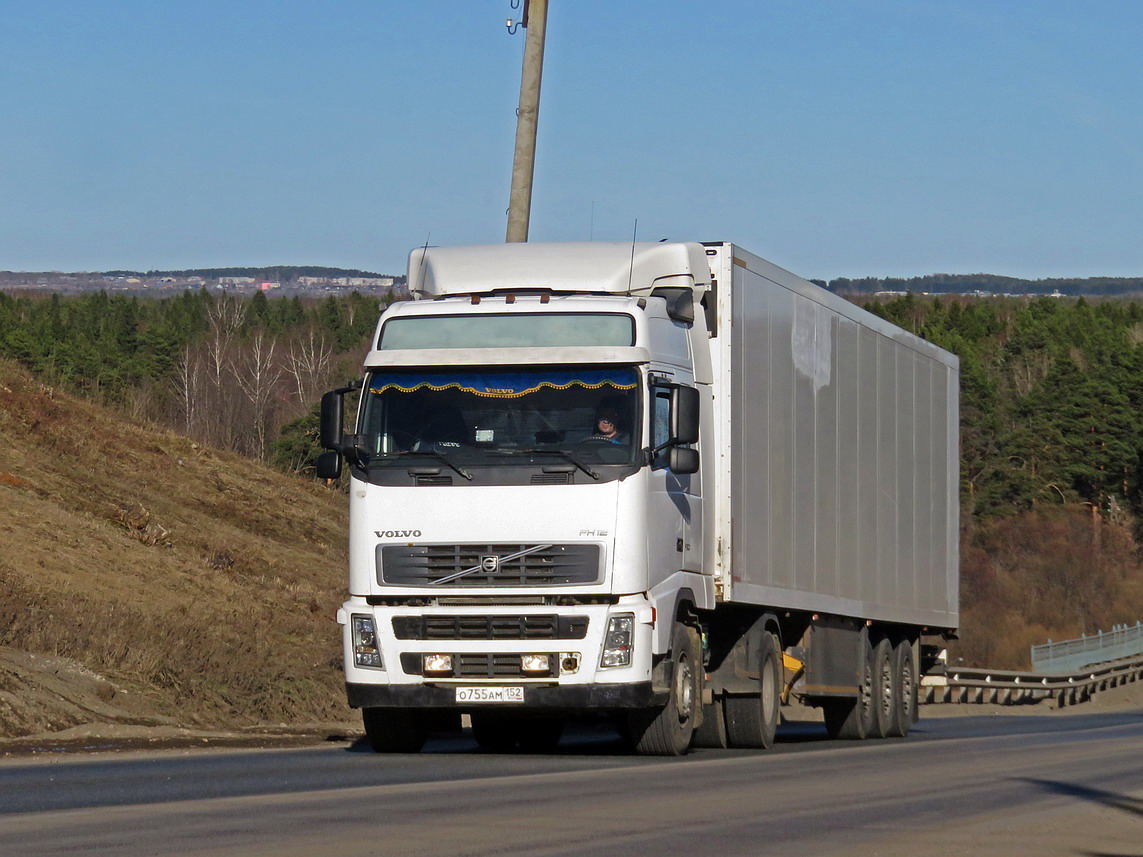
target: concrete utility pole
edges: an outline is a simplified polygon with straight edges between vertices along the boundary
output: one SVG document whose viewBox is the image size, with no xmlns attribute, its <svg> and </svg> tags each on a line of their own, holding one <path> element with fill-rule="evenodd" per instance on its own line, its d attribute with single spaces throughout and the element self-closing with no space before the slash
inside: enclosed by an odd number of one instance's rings
<svg viewBox="0 0 1143 857">
<path fill-rule="evenodd" d="M 526 32 L 520 95 L 506 238 L 506 242 L 526 242 L 528 237 L 538 118 L 548 0 L 526 0 L 521 24 Z"/>
</svg>

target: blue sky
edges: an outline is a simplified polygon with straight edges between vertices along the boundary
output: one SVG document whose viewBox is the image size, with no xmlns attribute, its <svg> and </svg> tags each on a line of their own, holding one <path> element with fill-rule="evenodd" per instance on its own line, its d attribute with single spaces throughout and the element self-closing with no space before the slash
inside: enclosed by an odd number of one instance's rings
<svg viewBox="0 0 1143 857">
<path fill-rule="evenodd" d="M 1134 0 L 727 0 L 723 2 L 551 0 L 530 239 L 630 241 L 636 221 L 642 240 L 731 240 L 806 277 L 879 276 L 988 272 L 1016 276 L 1143 276 L 1143 4 Z M 0 270 L 105 270 L 321 263 L 397 274 L 415 245 L 493 243 L 504 238 L 524 32 L 507 35 L 510 0 L 168 2 L 164 0 L 0 0 Z"/>
</svg>

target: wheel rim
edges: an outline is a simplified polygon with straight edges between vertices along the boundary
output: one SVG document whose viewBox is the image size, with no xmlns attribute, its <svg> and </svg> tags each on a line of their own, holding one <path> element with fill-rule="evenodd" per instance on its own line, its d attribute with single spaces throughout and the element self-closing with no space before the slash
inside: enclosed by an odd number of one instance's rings
<svg viewBox="0 0 1143 857">
<path fill-rule="evenodd" d="M 881 708 L 882 714 L 887 720 L 890 716 L 893 708 L 893 673 L 891 664 L 887 659 L 882 665 L 880 673 L 880 686 Z"/>
<path fill-rule="evenodd" d="M 684 725 L 691 719 L 694 703 L 693 680 L 693 674 L 689 658 L 684 657 L 679 660 L 676 671 L 676 683 L 675 692 L 678 717 L 680 725 Z"/>
<path fill-rule="evenodd" d="M 776 701 L 775 703 L 777 681 L 773 660 L 767 659 L 764 668 L 762 680 L 762 700 L 761 700 L 763 719 L 765 723 L 769 724 L 774 716 Z"/>
<path fill-rule="evenodd" d="M 861 707 L 862 714 L 868 716 L 872 710 L 874 679 L 871 668 L 867 667 L 863 679 L 860 692 L 859 704 Z"/>
<path fill-rule="evenodd" d="M 915 704 L 913 674 L 911 659 L 907 658 L 903 664 L 900 679 L 902 699 L 902 707 L 904 712 L 907 717 L 911 718 Z"/>
</svg>

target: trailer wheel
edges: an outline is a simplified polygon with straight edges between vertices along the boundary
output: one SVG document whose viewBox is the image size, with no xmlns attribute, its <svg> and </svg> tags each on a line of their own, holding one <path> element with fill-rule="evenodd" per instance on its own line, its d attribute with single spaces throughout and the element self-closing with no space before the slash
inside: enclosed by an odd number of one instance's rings
<svg viewBox="0 0 1143 857">
<path fill-rule="evenodd" d="M 864 655 L 860 660 L 861 675 L 859 679 L 857 698 L 848 697 L 826 698 L 822 703 L 825 725 L 830 737 L 848 740 L 863 740 L 872 733 L 872 722 L 874 714 L 875 685 L 873 679 L 872 658 L 873 650 L 867 643 L 864 647 Z"/>
<path fill-rule="evenodd" d="M 427 737 L 424 712 L 406 709 L 370 708 L 362 708 L 364 730 L 371 748 L 377 753 L 417 753 L 422 749 Z"/>
<path fill-rule="evenodd" d="M 883 638 L 872 648 L 871 669 L 873 681 L 872 713 L 869 736 L 875 738 L 884 738 L 890 734 L 895 711 L 896 680 L 893 666 L 892 647 L 888 639 Z"/>
<path fill-rule="evenodd" d="M 730 744 L 735 747 L 768 749 L 773 745 L 780 714 L 780 699 L 782 680 L 781 655 L 776 637 L 771 633 L 762 633 L 759 662 L 760 694 L 756 695 L 727 697 L 724 701 L 727 733 Z"/>
<path fill-rule="evenodd" d="M 893 710 L 888 733 L 891 737 L 906 737 L 916 717 L 917 701 L 917 686 L 912 646 L 908 639 L 901 639 L 893 649 L 891 659 L 894 679 L 893 698 Z"/>
<path fill-rule="evenodd" d="M 684 755 L 690 747 L 701 697 L 701 665 L 698 632 L 676 621 L 672 632 L 671 645 L 671 656 L 674 663 L 670 697 L 664 707 L 647 711 L 635 711 L 628 714 L 628 724 L 633 750 L 642 755 L 655 755 L 674 756 Z"/>
</svg>

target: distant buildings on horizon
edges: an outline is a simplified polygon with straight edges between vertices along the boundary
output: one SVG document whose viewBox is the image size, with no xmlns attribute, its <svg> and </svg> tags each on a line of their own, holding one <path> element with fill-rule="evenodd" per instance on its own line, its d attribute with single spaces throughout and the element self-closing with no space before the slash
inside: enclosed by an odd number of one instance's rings
<svg viewBox="0 0 1143 857">
<path fill-rule="evenodd" d="M 404 295 L 404 277 L 392 276 L 369 277 L 353 276 L 301 276 L 286 281 L 270 280 L 247 276 L 220 276 L 216 277 L 159 275 L 151 276 L 122 274 L 39 272 L 30 273 L 0 272 L 0 289 L 10 291 L 22 290 L 66 293 L 102 290 L 140 293 L 157 292 L 164 293 L 203 288 L 242 294 L 251 294 L 258 291 L 301 296 L 354 291 L 376 295 Z"/>
</svg>

